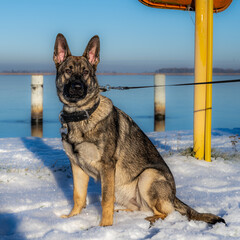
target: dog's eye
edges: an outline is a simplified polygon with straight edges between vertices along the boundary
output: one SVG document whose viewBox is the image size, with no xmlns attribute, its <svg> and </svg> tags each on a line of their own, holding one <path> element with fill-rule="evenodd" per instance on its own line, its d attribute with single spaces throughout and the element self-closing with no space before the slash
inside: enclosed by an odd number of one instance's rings
<svg viewBox="0 0 240 240">
<path fill-rule="evenodd" d="M 83 73 L 84 77 L 85 76 L 90 72 L 88 70 L 84 70 Z"/>
<path fill-rule="evenodd" d="M 71 74 L 72 72 L 72 70 L 71 69 L 67 69 L 64 71 L 68 74 Z"/>
</svg>

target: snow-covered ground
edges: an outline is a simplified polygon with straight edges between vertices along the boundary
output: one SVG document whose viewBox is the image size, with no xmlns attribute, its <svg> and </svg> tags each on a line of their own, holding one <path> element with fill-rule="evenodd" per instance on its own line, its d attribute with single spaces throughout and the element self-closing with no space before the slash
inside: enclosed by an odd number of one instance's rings
<svg viewBox="0 0 240 240">
<path fill-rule="evenodd" d="M 114 225 L 110 227 L 98 227 L 101 216 L 100 193 L 100 184 L 91 180 L 89 185 L 87 201 L 87 206 L 80 215 L 67 219 L 60 218 L 61 215 L 69 212 L 73 206 L 72 195 L 72 176 L 69 162 L 62 148 L 61 139 L 17 138 L 0 138 L 0 239 L 83 239 L 113 240 L 120 239 L 171 239 L 175 240 L 190 239 L 207 239 L 211 240 L 220 239 L 240 239 L 240 139 L 236 134 L 238 129 L 236 131 L 224 130 L 215 130 L 212 137 L 213 157 L 212 162 L 198 161 L 191 157 L 192 137 L 192 132 L 186 131 L 155 133 L 149 133 L 148 135 L 164 157 L 175 177 L 177 188 L 177 195 L 180 199 L 200 212 L 211 212 L 224 218 L 229 226 L 220 223 L 212 226 L 202 222 L 187 221 L 187 219 L 176 212 L 170 215 L 164 220 L 157 221 L 153 227 L 149 228 L 149 224 L 144 218 L 152 214 L 148 212 L 117 212 L 114 216 Z"/>
</svg>

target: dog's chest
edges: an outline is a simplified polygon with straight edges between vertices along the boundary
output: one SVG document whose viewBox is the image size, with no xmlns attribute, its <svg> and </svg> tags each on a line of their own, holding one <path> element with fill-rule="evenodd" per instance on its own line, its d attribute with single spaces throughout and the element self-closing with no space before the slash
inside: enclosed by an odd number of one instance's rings
<svg viewBox="0 0 240 240">
<path fill-rule="evenodd" d="M 97 180 L 99 177 L 100 162 L 102 154 L 102 152 L 96 144 L 92 142 L 88 135 L 82 131 L 77 127 L 71 127 L 67 135 L 67 141 L 72 147 L 75 158 L 69 161 L 74 161 L 74 163 L 81 167 L 87 174 Z"/>
<path fill-rule="evenodd" d="M 77 163 L 88 175 L 92 177 L 96 180 L 98 179 L 100 174 L 99 174 L 101 167 L 101 154 L 96 145 L 92 143 L 88 142 L 83 142 L 75 146 L 75 151 L 77 154 Z"/>
<path fill-rule="evenodd" d="M 67 136 L 68 142 L 75 145 L 76 144 L 80 143 L 84 141 L 84 132 L 79 129 L 80 128 L 74 127 L 70 127 L 72 128 L 68 128 L 68 132 Z"/>
</svg>

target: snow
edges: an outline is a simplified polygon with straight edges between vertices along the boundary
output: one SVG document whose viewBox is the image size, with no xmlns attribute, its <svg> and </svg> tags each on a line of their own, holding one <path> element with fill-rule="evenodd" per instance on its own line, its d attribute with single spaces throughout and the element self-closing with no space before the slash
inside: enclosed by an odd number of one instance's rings
<svg viewBox="0 0 240 240">
<path fill-rule="evenodd" d="M 21 240 L 28 239 L 102 239 L 106 240 L 119 239 L 172 239 L 176 240 L 192 239 L 196 240 L 235 239 L 240 239 L 240 141 L 234 130 L 214 130 L 212 136 L 213 159 L 211 163 L 196 160 L 191 156 L 192 138 L 192 131 L 156 132 L 147 134 L 163 156 L 174 175 L 177 188 L 177 196 L 183 201 L 200 212 L 209 212 L 219 215 L 225 219 L 227 226 L 221 223 L 211 226 L 203 222 L 189 221 L 177 212 L 172 213 L 164 220 L 159 220 L 149 229 L 149 224 L 144 218 L 151 215 L 151 212 L 115 212 L 114 217 L 114 225 L 110 227 L 98 227 L 101 217 L 101 203 L 100 184 L 95 182 L 91 179 L 88 190 L 87 205 L 81 214 L 68 219 L 61 219 L 60 215 L 69 213 L 73 205 L 72 194 L 72 176 L 69 162 L 62 148 L 61 140 L 57 138 L 0 138 L 0 239 L 17 239 Z"/>
</svg>

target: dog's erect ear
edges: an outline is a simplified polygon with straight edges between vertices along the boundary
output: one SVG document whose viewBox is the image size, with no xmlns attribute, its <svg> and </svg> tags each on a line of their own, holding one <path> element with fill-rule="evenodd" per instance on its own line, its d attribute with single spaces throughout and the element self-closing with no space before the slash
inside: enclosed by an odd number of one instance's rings
<svg viewBox="0 0 240 240">
<path fill-rule="evenodd" d="M 57 68 L 68 56 L 71 56 L 71 53 L 66 40 L 64 36 L 60 33 L 59 33 L 56 38 L 54 49 L 54 53 L 53 58 Z"/>
<path fill-rule="evenodd" d="M 100 61 L 100 55 L 99 57 L 100 49 L 100 41 L 98 36 L 97 35 L 93 37 L 92 37 L 89 42 L 84 52 L 83 56 L 87 58 L 89 62 L 94 68 L 96 71 L 97 67 L 97 66 Z"/>
</svg>

